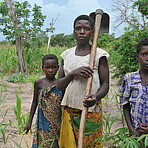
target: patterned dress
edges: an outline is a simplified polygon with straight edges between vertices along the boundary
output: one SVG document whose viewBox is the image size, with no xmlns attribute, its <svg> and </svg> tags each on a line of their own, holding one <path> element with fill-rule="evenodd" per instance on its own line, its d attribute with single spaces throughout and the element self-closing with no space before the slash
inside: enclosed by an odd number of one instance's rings
<svg viewBox="0 0 148 148">
<path fill-rule="evenodd" d="M 37 121 L 37 128 L 34 138 L 32 148 L 38 148 L 43 141 L 48 141 L 41 147 L 46 148 L 59 148 L 58 143 L 58 141 L 60 133 L 61 115 L 61 107 L 60 107 L 62 95 L 61 91 L 54 87 L 46 87 L 48 88 L 41 89 L 39 92 L 38 104 Z"/>
</svg>

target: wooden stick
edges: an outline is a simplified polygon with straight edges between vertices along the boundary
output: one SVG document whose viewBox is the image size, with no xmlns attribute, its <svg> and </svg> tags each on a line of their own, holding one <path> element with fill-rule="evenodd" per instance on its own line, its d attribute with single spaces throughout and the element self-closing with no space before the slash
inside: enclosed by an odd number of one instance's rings
<svg viewBox="0 0 148 148">
<path fill-rule="evenodd" d="M 94 66 L 96 54 L 96 50 L 98 39 L 98 35 L 100 27 L 102 15 L 103 15 L 103 11 L 101 9 L 97 9 L 95 13 L 96 13 L 95 28 L 94 32 L 93 41 L 90 54 L 89 65 L 91 69 L 94 69 Z M 88 108 L 83 106 L 82 111 L 80 124 L 79 131 L 78 147 L 78 148 L 82 148 L 83 146 L 83 140 L 85 128 L 86 119 L 88 111 Z M 92 83 L 93 77 L 89 77 L 91 78 L 88 78 L 86 86 L 86 90 L 85 94 L 88 95 L 91 93 Z"/>
</svg>

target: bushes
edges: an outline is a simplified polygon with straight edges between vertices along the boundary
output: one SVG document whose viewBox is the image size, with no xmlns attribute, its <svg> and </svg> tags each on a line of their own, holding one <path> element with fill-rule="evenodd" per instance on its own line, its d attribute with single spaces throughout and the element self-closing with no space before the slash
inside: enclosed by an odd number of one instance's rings
<svg viewBox="0 0 148 148">
<path fill-rule="evenodd" d="M 69 35 L 64 35 L 64 33 L 62 33 L 60 34 L 52 35 L 51 40 L 51 46 L 56 47 L 54 46 L 65 47 L 71 47 L 76 46 L 76 42 L 74 38 L 73 34 Z"/>
<path fill-rule="evenodd" d="M 1 52 L 0 59 L 0 71 L 4 73 L 9 75 L 10 74 L 15 72 L 16 74 L 18 71 L 18 64 L 17 60 L 16 51 L 15 47 L 10 45 L 1 45 L 0 48 L 0 54 Z M 41 61 L 44 55 L 48 54 L 47 53 L 46 47 L 41 47 L 43 48 L 30 49 L 32 48 L 27 48 L 23 50 L 25 60 L 27 67 L 27 74 L 40 73 L 42 72 L 41 65 Z M 60 48 L 54 47 L 55 48 L 50 48 L 48 53 L 54 54 L 58 56 L 60 63 L 61 59 L 60 55 L 64 50 L 64 48 Z"/>
<path fill-rule="evenodd" d="M 119 38 L 112 42 L 109 52 L 111 56 L 110 62 L 115 65 L 116 69 L 113 71 L 115 72 L 114 77 L 120 78 L 127 73 L 130 72 L 136 71 L 139 67 L 139 64 L 136 59 L 136 46 L 138 42 L 142 39 L 146 37 L 146 34 L 148 34 L 148 30 L 141 29 L 137 30 L 138 29 L 132 29 L 132 31 L 130 27 L 126 28 L 125 29 L 126 32 Z"/>
</svg>

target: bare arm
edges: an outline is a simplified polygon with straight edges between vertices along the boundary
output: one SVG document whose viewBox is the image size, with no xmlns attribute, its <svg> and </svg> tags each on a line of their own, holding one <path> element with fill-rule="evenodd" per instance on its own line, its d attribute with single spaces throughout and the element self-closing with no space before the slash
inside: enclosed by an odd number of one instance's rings
<svg viewBox="0 0 148 148">
<path fill-rule="evenodd" d="M 108 62 L 105 56 L 104 56 L 100 58 L 98 71 L 99 75 L 100 83 L 100 87 L 96 93 L 95 94 L 91 94 L 85 97 L 85 99 L 83 103 L 85 107 L 90 107 L 94 105 L 95 105 L 96 101 L 102 98 L 108 93 L 109 87 L 109 71 Z M 87 99 L 90 98 L 92 99 Z"/>
<path fill-rule="evenodd" d="M 64 66 L 64 61 L 62 58 L 62 60 L 59 71 L 58 76 L 59 79 L 58 79 L 56 87 L 60 90 L 64 90 L 73 79 L 73 76 L 69 74 L 65 77 Z"/>
<path fill-rule="evenodd" d="M 74 78 L 75 77 L 80 76 L 84 78 L 87 78 L 93 75 L 93 71 L 88 67 L 83 66 L 75 69 L 70 72 L 70 73 L 65 76 L 64 70 L 63 68 L 64 62 L 62 59 L 62 64 L 61 64 L 59 72 L 59 76 L 58 76 L 59 78 L 57 82 L 57 88 L 60 90 L 64 90 L 68 85 Z"/>
<path fill-rule="evenodd" d="M 58 76 L 58 78 L 62 78 L 65 77 L 64 66 L 64 60 L 62 58 L 62 60 L 59 71 Z"/>
<path fill-rule="evenodd" d="M 33 118 L 37 107 L 38 101 L 38 84 L 35 80 L 34 86 L 34 90 L 33 99 L 30 111 L 30 115 L 28 123 L 24 129 L 26 134 L 27 133 L 28 133 L 31 128 Z"/>
<path fill-rule="evenodd" d="M 127 127 L 128 127 L 130 133 L 133 133 L 137 135 L 138 136 L 140 136 L 140 132 L 139 134 L 138 131 L 135 129 L 134 128 L 132 125 L 130 113 L 131 108 L 130 107 L 130 103 L 126 104 L 123 106 L 123 111 L 126 123 L 127 123 Z"/>
<path fill-rule="evenodd" d="M 103 57 L 101 57 L 99 63 L 99 68 L 98 70 L 100 82 L 100 87 L 96 93 L 95 95 L 96 95 L 97 100 L 102 98 L 108 93 L 109 87 L 109 71 L 108 62 L 105 56 Z"/>
</svg>

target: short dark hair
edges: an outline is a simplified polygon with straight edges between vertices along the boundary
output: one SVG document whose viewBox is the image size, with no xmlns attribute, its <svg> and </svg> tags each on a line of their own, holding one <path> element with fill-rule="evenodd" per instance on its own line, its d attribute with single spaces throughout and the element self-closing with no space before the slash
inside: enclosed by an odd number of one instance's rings
<svg viewBox="0 0 148 148">
<path fill-rule="evenodd" d="M 140 40 L 138 44 L 137 43 L 137 48 L 136 52 L 138 55 L 140 51 L 142 47 L 143 46 L 148 46 L 148 38 L 143 38 L 145 39 Z"/>
<path fill-rule="evenodd" d="M 94 30 L 94 21 L 93 20 L 90 16 L 86 15 L 81 15 L 77 17 L 74 21 L 73 28 L 75 28 L 76 22 L 80 20 L 85 20 L 89 21 L 91 26 L 92 30 Z"/>
<path fill-rule="evenodd" d="M 53 54 L 49 54 L 45 55 L 42 59 L 42 67 L 44 65 L 45 61 L 45 60 L 54 59 L 57 63 L 58 65 L 58 60 L 57 56 L 56 56 Z"/>
</svg>

